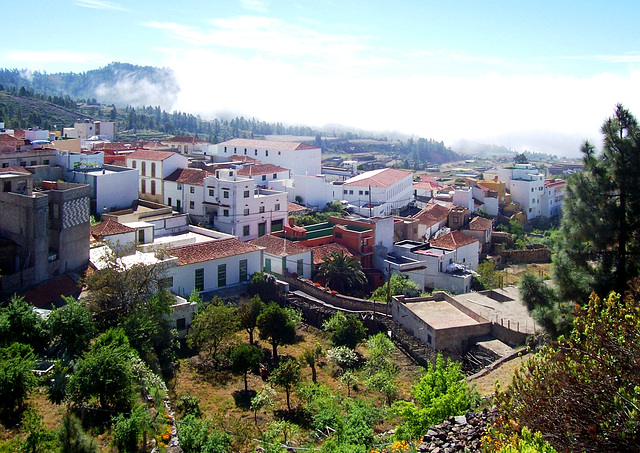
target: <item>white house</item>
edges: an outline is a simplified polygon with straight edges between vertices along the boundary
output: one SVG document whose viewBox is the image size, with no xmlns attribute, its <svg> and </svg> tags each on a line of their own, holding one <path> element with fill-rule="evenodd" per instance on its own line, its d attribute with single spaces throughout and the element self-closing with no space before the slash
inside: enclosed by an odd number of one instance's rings
<svg viewBox="0 0 640 453">
<path fill-rule="evenodd" d="M 368 217 L 388 215 L 408 205 L 412 199 L 413 172 L 387 168 L 376 170 L 368 171 L 347 180 L 342 185 L 342 198 L 354 206 L 357 213 Z"/>
<path fill-rule="evenodd" d="M 286 192 L 256 188 L 256 182 L 251 178 L 239 176 L 236 169 L 217 169 L 215 175 L 211 175 L 204 179 L 204 197 L 203 201 L 206 221 L 216 229 L 236 236 L 245 241 L 257 238 L 266 234 L 282 230 L 288 214 L 288 202 Z"/>
<path fill-rule="evenodd" d="M 175 136 L 170 139 L 162 141 L 161 143 L 175 150 L 180 154 L 189 155 L 187 154 L 203 155 L 209 146 L 209 143 L 196 137 L 188 136 Z"/>
<path fill-rule="evenodd" d="M 188 159 L 184 156 L 171 152 L 139 149 L 126 156 L 126 167 L 131 168 L 138 169 L 140 177 L 139 184 L 139 198 L 162 204 L 164 200 L 163 193 L 163 186 L 162 181 L 177 169 L 188 167 Z"/>
<path fill-rule="evenodd" d="M 282 275 L 285 268 L 290 275 L 295 273 L 296 275 L 310 280 L 313 263 L 312 249 L 297 242 L 288 241 L 289 240 L 271 235 L 266 235 L 249 242 L 252 244 L 260 247 L 264 247 L 263 263 L 263 271 Z"/>
<path fill-rule="evenodd" d="M 252 274 L 261 270 L 262 256 L 262 248 L 234 238 L 229 238 L 178 247 L 169 250 L 169 254 L 177 258 L 177 265 L 169 269 L 168 275 L 171 291 L 179 295 L 188 296 L 194 289 L 199 292 L 212 290 L 247 281 Z"/>
<path fill-rule="evenodd" d="M 428 240 L 440 229 L 446 226 L 450 209 L 449 207 L 436 203 L 430 203 L 416 214 L 412 217 L 419 220 L 418 229 L 418 237 Z"/>
<path fill-rule="evenodd" d="M 257 185 L 265 188 L 269 188 L 270 182 L 275 180 L 290 179 L 291 177 L 291 170 L 272 164 L 253 164 L 251 165 L 247 165 L 238 171 L 238 175 L 240 176 L 253 178 Z"/>
<path fill-rule="evenodd" d="M 550 179 L 544 181 L 544 190 L 543 195 L 541 198 L 541 204 L 542 216 L 547 217 L 555 217 L 560 214 L 566 193 L 566 181 L 562 179 Z"/>
<path fill-rule="evenodd" d="M 520 204 L 521 209 L 527 218 L 529 220 L 542 215 L 542 198 L 544 194 L 544 175 L 539 173 L 535 165 L 529 164 L 517 164 L 512 168 L 498 169 L 498 180 L 504 181 L 511 195 L 511 200 Z"/>
<path fill-rule="evenodd" d="M 65 138 L 74 138 L 87 139 L 93 136 L 97 136 L 104 140 L 115 141 L 115 122 L 93 121 L 85 120 L 87 121 L 75 123 L 73 128 L 63 128 L 63 134 Z"/>
<path fill-rule="evenodd" d="M 299 142 L 241 139 L 238 138 L 216 144 L 215 151 L 213 146 L 208 148 L 215 152 L 218 157 L 224 157 L 228 158 L 235 155 L 248 156 L 259 160 L 263 163 L 269 163 L 286 168 L 290 168 L 293 175 L 315 175 L 321 173 L 321 148 L 303 143 Z"/>
<path fill-rule="evenodd" d="M 470 221 L 466 228 L 460 230 L 462 233 L 477 239 L 481 242 L 483 251 L 487 252 L 491 245 L 492 237 L 493 221 L 479 216 L 477 216 Z"/>
<path fill-rule="evenodd" d="M 136 244 L 136 229 L 125 225 L 110 219 L 108 219 L 90 227 L 91 241 L 101 241 L 107 244 L 112 248 L 122 248 Z"/>
<path fill-rule="evenodd" d="M 191 168 L 178 168 L 164 179 L 163 204 L 170 206 L 178 212 L 185 212 L 189 214 L 194 221 L 201 222 L 205 221 L 204 194 L 204 179 L 213 174 L 204 170 Z"/>
<path fill-rule="evenodd" d="M 477 238 L 469 236 L 459 231 L 455 230 L 450 233 L 439 237 L 430 241 L 430 246 L 455 252 L 453 256 L 448 264 L 460 264 L 471 269 L 476 269 L 479 263 L 479 259 L 481 250 L 481 243 Z"/>
</svg>

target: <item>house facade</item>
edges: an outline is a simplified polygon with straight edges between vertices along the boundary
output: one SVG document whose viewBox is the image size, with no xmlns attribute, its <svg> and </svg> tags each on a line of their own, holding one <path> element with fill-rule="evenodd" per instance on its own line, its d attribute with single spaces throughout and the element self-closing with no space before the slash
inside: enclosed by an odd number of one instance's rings
<svg viewBox="0 0 640 453">
<path fill-rule="evenodd" d="M 505 182 L 511 196 L 511 201 L 518 203 L 527 220 L 530 220 L 542 215 L 542 198 L 544 195 L 544 175 L 538 172 L 537 168 L 531 164 L 515 164 L 514 168 L 498 169 L 498 179 Z"/>
<path fill-rule="evenodd" d="M 413 195 L 413 172 L 387 168 L 383 169 L 368 171 L 347 180 L 342 185 L 342 194 L 341 198 L 353 206 L 356 213 L 368 217 L 389 215 L 406 206 L 411 202 Z"/>
<path fill-rule="evenodd" d="M 195 222 L 205 222 L 204 187 L 204 180 L 212 174 L 204 170 L 189 168 L 178 168 L 164 179 L 164 191 L 163 189 L 164 204 L 170 206 L 178 212 L 186 212 Z"/>
<path fill-rule="evenodd" d="M 251 244 L 264 248 L 263 255 L 263 271 L 283 276 L 285 270 L 290 274 L 309 279 L 311 278 L 313 263 L 313 254 L 311 248 L 305 246 L 297 242 L 290 241 L 283 237 L 278 237 L 271 235 L 266 235 L 248 242 Z"/>
<path fill-rule="evenodd" d="M 566 181 L 562 179 L 549 179 L 544 181 L 544 194 L 541 198 L 541 204 L 542 216 L 547 217 L 556 217 L 560 215 L 566 194 Z"/>
<path fill-rule="evenodd" d="M 139 149 L 126 156 L 126 167 L 131 168 L 138 169 L 139 173 L 139 198 L 157 203 L 164 203 L 163 186 L 163 180 L 177 169 L 188 167 L 188 159 L 184 156 L 171 152 Z"/>
<path fill-rule="evenodd" d="M 291 171 L 290 169 L 271 164 L 255 164 L 253 165 L 247 165 L 238 171 L 238 176 L 249 177 L 255 180 L 256 185 L 265 188 L 269 188 L 271 181 L 286 179 L 291 179 Z"/>
</svg>

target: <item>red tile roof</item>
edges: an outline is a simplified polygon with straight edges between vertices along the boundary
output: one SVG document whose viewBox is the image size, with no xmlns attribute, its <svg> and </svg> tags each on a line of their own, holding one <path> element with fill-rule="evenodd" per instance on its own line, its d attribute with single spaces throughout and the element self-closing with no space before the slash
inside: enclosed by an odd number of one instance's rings
<svg viewBox="0 0 640 453">
<path fill-rule="evenodd" d="M 243 176 L 250 176 L 268 174 L 272 174 L 286 171 L 290 170 L 276 165 L 270 164 L 257 164 L 246 166 L 238 171 L 238 175 Z"/>
<path fill-rule="evenodd" d="M 90 234 L 95 237 L 101 238 L 101 237 L 132 232 L 136 231 L 136 229 L 127 226 L 111 219 L 108 219 L 90 228 Z"/>
<path fill-rule="evenodd" d="M 436 247 L 441 248 L 449 250 L 454 250 L 463 246 L 471 244 L 475 242 L 481 242 L 477 239 L 455 230 L 450 233 L 430 241 L 430 247 Z"/>
<path fill-rule="evenodd" d="M 196 137 L 190 136 L 175 136 L 167 140 L 163 140 L 163 143 L 178 143 L 199 144 L 204 144 L 209 143 Z"/>
<path fill-rule="evenodd" d="M 311 248 L 313 252 L 313 264 L 316 265 L 322 264 L 324 262 L 325 258 L 330 256 L 332 252 L 343 252 L 345 256 L 349 257 L 353 256 L 346 246 L 336 243 L 330 243 L 326 244 L 317 246 Z"/>
<path fill-rule="evenodd" d="M 290 213 L 302 211 L 306 211 L 308 209 L 307 208 L 296 203 L 290 202 L 288 202 L 288 212 Z"/>
<path fill-rule="evenodd" d="M 260 250 L 261 248 L 255 245 L 240 241 L 235 238 L 229 238 L 207 242 L 187 245 L 170 249 L 169 253 L 178 258 L 178 266 L 180 266 L 202 262 L 253 252 Z"/>
<path fill-rule="evenodd" d="M 271 235 L 265 235 L 254 240 L 249 241 L 250 244 L 256 245 L 261 247 L 265 247 L 265 252 L 273 255 L 284 256 L 299 254 L 308 252 L 312 249 L 300 243 L 291 241 Z"/>
<path fill-rule="evenodd" d="M 492 229 L 493 223 L 490 219 L 487 219 L 483 217 L 478 216 L 473 218 L 469 224 L 468 228 L 471 230 L 480 230 L 484 231 Z"/>
<path fill-rule="evenodd" d="M 176 153 L 168 151 L 155 151 L 143 149 L 139 149 L 126 156 L 129 159 L 136 159 L 149 160 L 162 161 L 176 154 Z"/>
<path fill-rule="evenodd" d="M 550 188 L 559 187 L 566 185 L 566 181 L 562 179 L 548 179 L 550 180 L 545 180 L 544 184 L 546 188 Z"/>
<path fill-rule="evenodd" d="M 413 218 L 418 219 L 420 224 L 426 225 L 428 227 L 447 219 L 450 209 L 446 207 L 442 206 L 438 204 L 430 204 L 417 213 Z"/>
<path fill-rule="evenodd" d="M 225 142 L 219 143 L 218 146 L 236 147 L 241 148 L 267 149 L 289 151 L 315 149 L 319 149 L 318 147 L 299 142 L 275 141 L 267 140 L 263 140 L 241 139 L 237 138 Z"/>
<path fill-rule="evenodd" d="M 437 189 L 437 185 L 430 183 L 432 182 L 414 182 L 413 184 L 413 188 L 415 189 L 428 190 L 432 190 Z"/>
<path fill-rule="evenodd" d="M 25 143 L 24 139 L 16 138 L 8 134 L 0 134 L 0 144 L 4 145 L 13 146 L 17 147 L 25 145 Z"/>
<path fill-rule="evenodd" d="M 72 296 L 81 293 L 81 288 L 69 275 L 64 275 L 60 277 L 26 291 L 22 293 L 26 301 L 38 308 L 51 309 L 53 305 L 58 306 L 63 304 L 59 301 L 64 296 Z"/>
<path fill-rule="evenodd" d="M 191 168 L 180 168 L 171 173 L 168 177 L 165 178 L 165 181 L 171 181 L 184 184 L 191 185 L 203 185 L 203 179 L 214 174 L 204 170 Z"/>
<path fill-rule="evenodd" d="M 407 177 L 412 175 L 413 173 L 409 171 L 386 168 L 387 169 L 375 170 L 366 172 L 345 181 L 343 185 L 345 186 L 372 187 L 384 188 L 389 187 Z"/>
<path fill-rule="evenodd" d="M 243 155 L 231 155 L 229 158 L 233 161 L 247 163 L 261 163 L 261 161 L 252 157 Z"/>
<path fill-rule="evenodd" d="M 10 173 L 8 172 L 19 173 L 30 174 L 32 173 L 25 169 L 27 168 L 21 167 L 6 167 L 0 169 L 0 173 Z"/>
</svg>

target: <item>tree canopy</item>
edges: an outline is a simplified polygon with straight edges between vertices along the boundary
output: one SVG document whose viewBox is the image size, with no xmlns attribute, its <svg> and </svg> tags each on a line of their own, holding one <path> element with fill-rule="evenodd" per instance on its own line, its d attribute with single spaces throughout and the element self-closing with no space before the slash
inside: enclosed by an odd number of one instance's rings
<svg viewBox="0 0 640 453">
<path fill-rule="evenodd" d="M 325 258 L 319 269 L 319 275 L 326 279 L 326 285 L 332 289 L 344 294 L 353 294 L 363 289 L 367 285 L 367 280 L 362 268 L 360 261 L 355 257 L 345 255 L 343 251 L 339 252 L 333 251 L 329 256 Z"/>
<path fill-rule="evenodd" d="M 258 318 L 257 323 L 260 338 L 269 342 L 272 346 L 273 358 L 277 360 L 278 356 L 277 351 L 277 346 L 292 344 L 296 341 L 296 335 L 295 324 L 286 311 L 274 302 L 268 304 Z"/>
</svg>

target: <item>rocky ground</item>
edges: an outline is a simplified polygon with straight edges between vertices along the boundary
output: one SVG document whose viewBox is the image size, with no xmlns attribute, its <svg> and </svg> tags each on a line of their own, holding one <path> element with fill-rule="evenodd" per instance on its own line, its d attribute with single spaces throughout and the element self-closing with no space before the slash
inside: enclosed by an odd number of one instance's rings
<svg viewBox="0 0 640 453">
<path fill-rule="evenodd" d="M 486 427 L 494 421 L 496 413 L 494 409 L 486 409 L 479 412 L 468 412 L 464 415 L 454 417 L 450 417 L 441 424 L 431 427 L 423 438 L 423 442 L 418 448 L 418 452 L 441 453 L 452 453 L 460 451 L 473 453 L 482 451 L 480 441 L 481 437 L 486 434 Z"/>
</svg>

